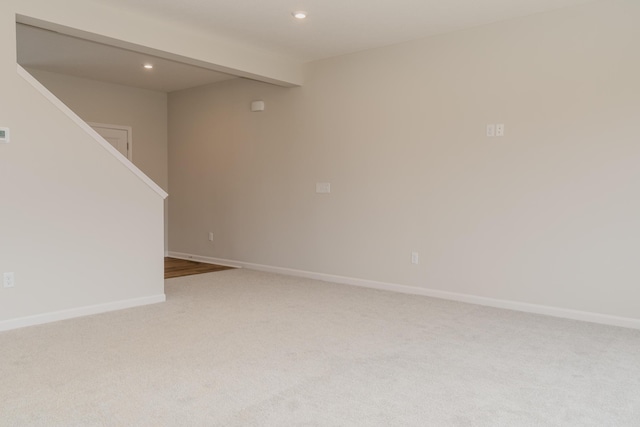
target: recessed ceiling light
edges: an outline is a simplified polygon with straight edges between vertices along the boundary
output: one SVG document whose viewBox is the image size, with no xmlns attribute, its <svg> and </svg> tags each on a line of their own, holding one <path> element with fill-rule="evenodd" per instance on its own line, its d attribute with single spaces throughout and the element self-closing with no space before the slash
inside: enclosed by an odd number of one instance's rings
<svg viewBox="0 0 640 427">
<path fill-rule="evenodd" d="M 145 64 L 142 66 L 146 69 L 153 69 L 153 65 L 151 64 Z"/>
<path fill-rule="evenodd" d="M 292 15 L 297 19 L 304 19 L 307 17 L 307 13 L 303 11 L 297 11 L 292 13 Z"/>
</svg>

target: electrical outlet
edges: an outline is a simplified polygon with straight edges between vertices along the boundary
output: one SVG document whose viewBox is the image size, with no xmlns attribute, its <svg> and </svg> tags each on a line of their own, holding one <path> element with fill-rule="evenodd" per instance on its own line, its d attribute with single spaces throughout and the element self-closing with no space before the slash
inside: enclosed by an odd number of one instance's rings
<svg viewBox="0 0 640 427">
<path fill-rule="evenodd" d="M 411 263 L 414 264 L 419 264 L 419 256 L 418 252 L 412 252 L 411 255 Z"/>
<path fill-rule="evenodd" d="M 209 232 L 208 235 L 208 237 L 209 241 L 213 241 L 214 240 L 214 236 L 213 232 Z"/>
<path fill-rule="evenodd" d="M 496 127 L 495 133 L 497 137 L 503 137 L 505 134 L 505 125 L 503 124 L 497 124 Z"/>
<path fill-rule="evenodd" d="M 3 275 L 3 280 L 4 288 L 11 288 L 15 286 L 15 280 L 14 273 L 12 272 L 5 272 Z"/>
</svg>

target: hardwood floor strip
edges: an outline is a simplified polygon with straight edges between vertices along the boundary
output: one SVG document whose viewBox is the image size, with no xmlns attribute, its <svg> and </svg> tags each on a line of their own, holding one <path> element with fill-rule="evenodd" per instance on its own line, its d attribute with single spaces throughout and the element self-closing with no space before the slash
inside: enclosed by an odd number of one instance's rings
<svg viewBox="0 0 640 427">
<path fill-rule="evenodd" d="M 185 276 L 233 269 L 233 267 L 230 267 L 193 261 L 165 257 L 165 279 Z"/>
</svg>

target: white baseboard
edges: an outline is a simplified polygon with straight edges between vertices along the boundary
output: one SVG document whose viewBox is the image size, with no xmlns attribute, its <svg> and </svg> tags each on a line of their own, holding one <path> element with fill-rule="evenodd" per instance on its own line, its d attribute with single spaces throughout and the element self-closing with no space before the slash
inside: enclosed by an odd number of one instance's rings
<svg viewBox="0 0 640 427">
<path fill-rule="evenodd" d="M 88 306 L 24 317 L 2 321 L 0 321 L 0 331 L 5 331 L 24 327 L 38 325 L 63 320 L 113 311 L 141 306 L 163 302 L 167 299 L 164 294 L 154 296 L 138 298 L 102 304 Z"/>
<path fill-rule="evenodd" d="M 169 252 L 171 257 L 234 267 L 312 279 L 341 284 L 430 297 L 511 310 L 608 325 L 636 329 L 640 329 L 640 319 L 621 317 L 591 312 L 505 300 L 460 293 L 451 292 L 355 278 L 270 266 L 201 256 L 183 253 Z"/>
</svg>

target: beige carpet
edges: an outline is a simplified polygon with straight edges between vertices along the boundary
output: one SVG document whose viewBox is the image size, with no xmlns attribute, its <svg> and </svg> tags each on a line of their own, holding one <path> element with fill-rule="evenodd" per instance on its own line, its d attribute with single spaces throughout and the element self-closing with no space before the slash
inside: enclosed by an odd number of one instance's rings
<svg viewBox="0 0 640 427">
<path fill-rule="evenodd" d="M 0 426 L 640 426 L 640 331 L 578 322 L 432 299 L 241 270 L 233 270 L 167 280 L 167 303 L 0 333 Z"/>
</svg>

